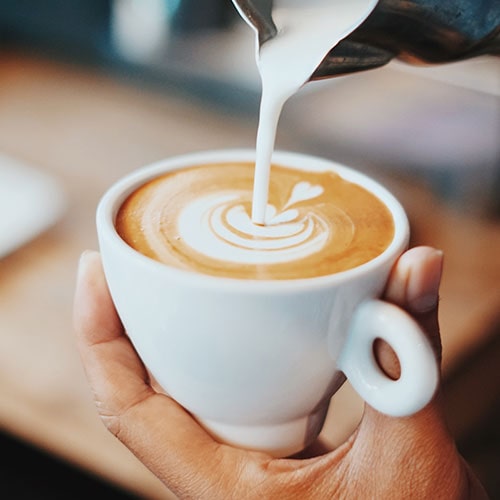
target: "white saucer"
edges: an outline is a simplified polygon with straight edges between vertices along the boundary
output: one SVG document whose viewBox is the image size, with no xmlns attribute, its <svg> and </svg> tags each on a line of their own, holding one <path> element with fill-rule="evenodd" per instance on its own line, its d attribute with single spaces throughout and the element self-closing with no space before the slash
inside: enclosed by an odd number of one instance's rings
<svg viewBox="0 0 500 500">
<path fill-rule="evenodd" d="M 29 241 L 53 225 L 62 215 L 66 206 L 65 197 L 61 188 L 56 180 L 38 169 L 12 157 L 0 153 L 0 258 L 4 257 Z"/>
</svg>

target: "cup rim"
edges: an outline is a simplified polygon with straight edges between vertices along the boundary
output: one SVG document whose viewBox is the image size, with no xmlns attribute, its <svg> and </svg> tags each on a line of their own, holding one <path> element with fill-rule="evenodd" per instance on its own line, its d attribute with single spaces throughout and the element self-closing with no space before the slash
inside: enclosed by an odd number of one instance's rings
<svg viewBox="0 0 500 500">
<path fill-rule="evenodd" d="M 115 227 L 115 219 L 117 211 L 128 195 L 145 182 L 169 171 L 217 162 L 230 162 L 255 161 L 255 149 L 220 149 L 201 151 L 169 157 L 141 167 L 124 176 L 108 188 L 99 201 L 96 213 L 96 223 L 99 242 L 102 248 L 104 241 L 113 246 L 113 251 L 119 251 L 136 260 L 138 264 L 183 283 L 194 282 L 200 288 L 208 287 L 217 289 L 228 288 L 233 290 L 260 291 L 279 290 L 283 292 L 301 289 L 316 289 L 341 283 L 366 274 L 385 264 L 390 263 L 408 247 L 409 237 L 409 224 L 407 216 L 401 204 L 391 192 L 377 181 L 367 175 L 333 160 L 307 154 L 278 150 L 273 152 L 273 163 L 293 168 L 299 168 L 306 163 L 308 169 L 321 170 L 333 170 L 349 181 L 359 184 L 376 196 L 387 206 L 394 220 L 394 236 L 388 247 L 377 257 L 357 267 L 327 275 L 303 278 L 287 279 L 266 279 L 234 278 L 210 275 L 176 267 L 157 261 L 144 255 L 127 244 L 118 234 Z"/>
</svg>

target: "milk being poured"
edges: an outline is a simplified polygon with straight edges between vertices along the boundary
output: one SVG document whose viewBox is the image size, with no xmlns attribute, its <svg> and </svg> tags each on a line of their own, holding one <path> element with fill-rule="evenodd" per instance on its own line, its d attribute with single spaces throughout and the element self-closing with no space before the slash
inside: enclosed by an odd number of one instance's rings
<svg viewBox="0 0 500 500">
<path fill-rule="evenodd" d="M 257 151 L 252 206 L 252 220 L 254 224 L 263 225 L 269 223 L 268 206 L 268 196 L 270 169 L 278 122 L 284 103 L 306 83 L 327 54 L 333 47 L 352 32 L 365 20 L 375 7 L 379 0 L 290 0 L 277 2 L 278 6 L 273 13 L 273 18 L 278 29 L 278 33 L 276 37 L 266 42 L 259 48 L 257 38 L 257 63 L 262 83 L 262 93 L 256 151 Z"/>
</svg>

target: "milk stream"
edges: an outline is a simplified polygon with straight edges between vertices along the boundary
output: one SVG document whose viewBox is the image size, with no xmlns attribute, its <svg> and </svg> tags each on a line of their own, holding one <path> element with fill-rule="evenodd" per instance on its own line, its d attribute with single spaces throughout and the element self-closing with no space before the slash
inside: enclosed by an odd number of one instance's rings
<svg viewBox="0 0 500 500">
<path fill-rule="evenodd" d="M 260 48 L 256 37 L 257 51 L 256 58 L 262 84 L 262 91 L 256 147 L 256 159 L 252 205 L 252 223 L 260 225 L 268 225 L 268 195 L 271 164 L 279 118 L 285 102 L 305 84 L 330 50 L 353 31 L 365 20 L 375 7 L 379 0 L 283 0 L 278 2 L 273 12 L 273 18 L 278 29 L 277 36 L 263 44 Z"/>
</svg>

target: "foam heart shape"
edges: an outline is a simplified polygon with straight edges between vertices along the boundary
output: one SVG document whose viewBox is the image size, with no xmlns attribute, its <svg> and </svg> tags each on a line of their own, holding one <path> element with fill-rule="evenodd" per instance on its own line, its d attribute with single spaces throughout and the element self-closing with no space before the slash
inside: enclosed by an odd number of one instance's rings
<svg viewBox="0 0 500 500">
<path fill-rule="evenodd" d="M 287 207 L 293 204 L 318 197 L 323 193 L 323 188 L 319 185 L 313 185 L 306 181 L 301 181 L 294 186 L 291 196 L 285 207 Z"/>
</svg>

